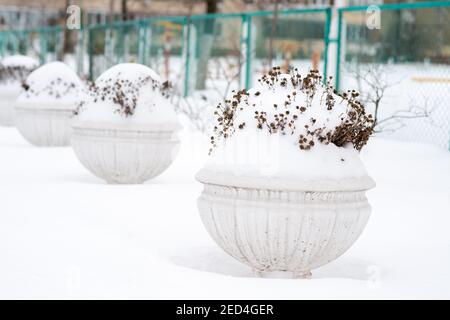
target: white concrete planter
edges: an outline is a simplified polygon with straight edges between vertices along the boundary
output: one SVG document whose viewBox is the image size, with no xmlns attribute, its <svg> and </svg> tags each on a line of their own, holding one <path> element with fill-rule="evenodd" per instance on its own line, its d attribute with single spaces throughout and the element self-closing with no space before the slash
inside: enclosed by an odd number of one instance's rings
<svg viewBox="0 0 450 320">
<path fill-rule="evenodd" d="M 16 103 L 15 108 L 15 121 L 17 128 L 25 139 L 34 145 L 39 146 L 66 146 L 70 144 L 70 122 L 73 112 L 71 106 L 61 105 L 50 105 L 47 107 L 21 103 Z"/>
<path fill-rule="evenodd" d="M 289 184 L 287 190 L 274 190 L 210 183 L 215 180 L 219 181 L 224 179 L 212 179 L 210 174 L 201 171 L 197 177 L 204 185 L 204 190 L 198 201 L 199 210 L 204 224 L 209 233 L 222 249 L 238 260 L 252 267 L 257 276 L 274 271 L 287 271 L 297 278 L 309 278 L 313 269 L 319 267 L 339 257 L 353 244 L 364 229 L 370 213 L 370 206 L 364 192 L 375 185 L 369 177 L 360 181 L 348 181 L 340 186 L 346 191 L 328 191 L 334 189 L 337 185 L 323 188 L 318 184 L 309 184 L 318 191 L 303 191 L 299 185 Z"/>
<path fill-rule="evenodd" d="M 111 183 L 135 184 L 142 183 L 158 175 L 168 168 L 175 158 L 179 148 L 179 140 L 176 132 L 181 128 L 177 125 L 154 125 L 124 126 L 113 124 L 73 121 L 72 146 L 78 158 L 85 167 L 95 175 Z"/>
<path fill-rule="evenodd" d="M 14 124 L 14 103 L 17 98 L 18 94 L 19 93 L 15 93 L 11 92 L 13 93 L 0 93 L 0 126 L 13 126 Z"/>
</svg>

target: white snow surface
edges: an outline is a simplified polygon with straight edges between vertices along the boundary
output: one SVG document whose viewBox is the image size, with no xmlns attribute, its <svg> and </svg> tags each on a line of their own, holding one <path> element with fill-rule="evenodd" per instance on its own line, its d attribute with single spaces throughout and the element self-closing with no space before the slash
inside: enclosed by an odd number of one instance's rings
<svg viewBox="0 0 450 320">
<path fill-rule="evenodd" d="M 3 96 L 12 96 L 17 97 L 21 92 L 21 84 L 17 81 L 8 81 L 4 83 L 1 83 L 0 86 L 0 94 Z"/>
<path fill-rule="evenodd" d="M 125 116 L 116 111 L 121 106 L 107 99 L 103 100 L 99 99 L 93 101 L 92 97 L 85 97 L 86 103 L 79 112 L 77 119 L 83 122 L 92 122 L 109 123 L 125 125 L 142 124 L 178 124 L 174 108 L 168 99 L 162 95 L 159 89 L 153 89 L 151 81 L 140 87 L 136 103 L 136 107 L 132 116 Z M 111 87 L 111 82 L 123 80 L 127 80 L 134 84 L 138 85 L 144 78 L 149 77 L 161 85 L 162 81 L 159 75 L 150 68 L 141 64 L 133 63 L 125 63 L 116 65 L 112 67 L 99 76 L 95 82 L 96 86 L 102 91 L 104 87 Z M 133 95 L 128 89 L 122 89 L 127 99 L 132 99 Z"/>
<path fill-rule="evenodd" d="M 170 168 L 157 178 L 142 185 L 108 185 L 85 170 L 69 148 L 35 148 L 26 143 L 14 128 L 0 128 L 0 193 L 2 197 L 0 220 L 0 298 L 68 298 L 205 299 L 347 299 L 450 298 L 450 178 L 450 152 L 428 145 L 399 142 L 373 138 L 362 152 L 362 158 L 370 174 L 377 182 L 377 187 L 367 193 L 373 210 L 367 226 L 360 238 L 343 256 L 325 266 L 313 271 L 313 277 L 309 280 L 255 278 L 248 267 L 238 262 L 221 250 L 205 231 L 199 216 L 196 201 L 203 187 L 193 178 L 207 157 L 208 138 L 192 131 L 182 131 L 180 154 Z"/>
<path fill-rule="evenodd" d="M 20 55 L 11 55 L 13 56 L 8 56 L 2 59 L 0 62 L 3 66 L 10 67 L 24 67 L 28 69 L 32 69 L 37 67 L 39 64 L 37 60 L 28 56 Z"/>
<path fill-rule="evenodd" d="M 243 187 L 265 188 L 280 190 L 305 190 L 314 191 L 359 190 L 373 187 L 374 183 L 368 176 L 357 150 L 351 145 L 339 147 L 331 143 L 327 145 L 314 138 L 315 145 L 309 150 L 301 150 L 298 141 L 300 134 L 306 135 L 305 124 L 312 131 L 317 128 L 325 128 L 325 132 L 332 130 L 346 119 L 347 102 L 333 93 L 335 104 L 332 110 L 327 110 L 325 103 L 326 91 L 319 85 L 310 106 L 302 113 L 295 106 L 306 106 L 306 94 L 292 86 L 289 74 L 279 76 L 288 80 L 286 86 L 275 85 L 273 88 L 260 84 L 249 90 L 248 98 L 242 98 L 235 112 L 234 123 L 235 130 L 231 137 L 219 140 L 217 150 L 213 149 L 212 154 L 205 167 L 198 173 L 199 181 Z M 283 113 L 290 111 L 289 118 L 294 114 L 298 115 L 294 129 L 287 128 L 284 135 L 280 131 L 270 134 L 266 128 L 258 129 L 254 112 L 266 112 L 268 121 L 272 122 L 275 114 Z M 289 94 L 292 104 L 285 106 L 285 102 Z M 236 128 L 242 123 L 246 123 L 243 129 Z M 311 122 L 312 117 L 317 121 Z"/>
<path fill-rule="evenodd" d="M 71 68 L 64 63 L 56 61 L 45 64 L 34 71 L 27 77 L 26 82 L 30 87 L 29 91 L 22 90 L 17 100 L 17 104 L 26 105 L 34 108 L 47 107 L 50 105 L 56 105 L 61 108 L 67 108 L 74 109 L 76 104 L 79 99 L 84 86 L 83 82 Z M 69 90 L 68 86 L 73 86 Z"/>
</svg>

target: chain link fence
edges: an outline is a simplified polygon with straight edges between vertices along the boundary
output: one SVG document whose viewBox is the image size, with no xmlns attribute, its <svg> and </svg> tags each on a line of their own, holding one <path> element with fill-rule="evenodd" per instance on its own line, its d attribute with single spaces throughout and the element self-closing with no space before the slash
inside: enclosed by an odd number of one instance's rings
<svg viewBox="0 0 450 320">
<path fill-rule="evenodd" d="M 450 116 L 450 33 L 450 2 L 423 3 L 390 5 L 383 5 L 375 7 L 351 7 L 341 9 L 340 18 L 341 30 L 340 89 L 357 88 L 366 105 L 372 113 L 376 113 L 378 122 L 376 129 L 378 135 L 409 141 L 430 143 L 449 148 Z M 377 25 L 370 25 L 371 21 Z"/>
</svg>

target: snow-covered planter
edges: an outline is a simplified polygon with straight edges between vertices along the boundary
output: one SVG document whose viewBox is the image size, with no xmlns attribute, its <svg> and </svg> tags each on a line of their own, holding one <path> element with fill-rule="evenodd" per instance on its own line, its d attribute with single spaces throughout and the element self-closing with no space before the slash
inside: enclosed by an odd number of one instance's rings
<svg viewBox="0 0 450 320">
<path fill-rule="evenodd" d="M 38 66 L 38 62 L 36 60 L 26 56 L 19 55 L 11 56 L 5 58 L 0 61 L 0 126 L 10 126 L 14 125 L 14 103 L 20 93 L 22 83 L 28 75 L 31 72 Z"/>
<path fill-rule="evenodd" d="M 83 88 L 83 83 L 73 70 L 63 63 L 59 62 L 52 62 L 38 68 L 29 75 L 23 84 L 23 89 L 15 104 L 15 118 L 17 127 L 22 136 L 31 143 L 37 146 L 65 146 L 70 144 L 70 120 L 76 107 L 79 96 Z"/>
<path fill-rule="evenodd" d="M 366 225 L 370 212 L 370 207 L 364 192 L 374 186 L 374 182 L 367 174 L 358 152 L 364 146 L 372 131 L 372 117 L 365 114 L 364 108 L 357 100 L 358 94 L 353 90 L 340 95 L 329 86 L 322 85 L 322 78 L 314 70 L 302 78 L 296 70 L 288 74 L 282 74 L 277 67 L 268 74 L 262 77 L 256 87 L 246 91 L 235 92 L 232 98 L 219 105 L 215 113 L 217 121 L 211 141 L 211 156 L 205 167 L 197 175 L 197 179 L 204 184 L 204 190 L 198 201 L 199 210 L 206 229 L 221 248 L 235 258 L 251 267 L 259 275 L 274 271 L 286 271 L 299 278 L 310 277 L 312 269 L 319 267 L 335 259 L 346 251 L 356 240 Z"/>
<path fill-rule="evenodd" d="M 143 65 L 127 63 L 114 66 L 102 74 L 89 89 L 89 93 L 85 100 L 81 102 L 73 122 L 72 146 L 78 158 L 85 167 L 94 174 L 110 183 L 142 183 L 162 173 L 173 161 L 178 151 L 179 143 L 177 132 L 180 128 L 176 115 L 167 98 L 168 90 L 168 84 L 162 82 L 159 76 L 151 69 Z"/>
</svg>

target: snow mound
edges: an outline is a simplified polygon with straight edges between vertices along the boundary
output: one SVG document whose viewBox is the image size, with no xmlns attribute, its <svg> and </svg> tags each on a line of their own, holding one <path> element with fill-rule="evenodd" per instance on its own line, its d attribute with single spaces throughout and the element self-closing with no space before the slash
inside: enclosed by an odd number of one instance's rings
<svg viewBox="0 0 450 320">
<path fill-rule="evenodd" d="M 125 125 L 130 124 L 170 124 L 178 126 L 178 121 L 173 107 L 168 98 L 167 88 L 167 83 L 162 81 L 159 75 L 154 71 L 148 67 L 140 64 L 132 63 L 125 63 L 114 66 L 106 71 L 96 79 L 93 85 L 89 88 L 88 93 L 81 102 L 77 112 L 77 117 L 79 121 L 108 123 Z"/>
<path fill-rule="evenodd" d="M 27 77 L 30 72 L 38 66 L 38 62 L 34 59 L 26 56 L 20 55 L 16 55 L 3 58 L 0 62 L 0 92 L 4 95 L 12 95 L 16 96 L 19 95 L 21 87 L 21 82 Z"/>
<path fill-rule="evenodd" d="M 62 62 L 50 62 L 33 71 L 25 80 L 24 89 L 19 96 L 17 102 L 21 104 L 26 104 L 37 108 L 55 104 L 61 107 L 75 108 L 76 103 L 79 99 L 84 85 L 82 81 L 72 69 Z"/>
<path fill-rule="evenodd" d="M 6 67 L 23 67 L 28 69 L 32 69 L 37 68 L 39 64 L 37 60 L 33 58 L 27 56 L 21 55 L 12 55 L 14 56 L 9 56 L 4 58 L 0 61 L 1 65 L 5 66 Z"/>
<path fill-rule="evenodd" d="M 162 82 L 162 80 L 156 72 L 150 68 L 144 65 L 136 63 L 122 63 L 114 66 L 107 70 L 103 73 L 97 78 L 96 83 L 107 83 L 110 79 L 117 80 L 123 80 L 127 79 L 133 82 L 138 81 L 147 76 L 150 76 L 154 81 Z"/>
<path fill-rule="evenodd" d="M 282 73 L 274 83 L 271 77 L 263 77 L 255 87 L 247 91 L 238 92 L 224 104 L 219 105 L 216 114 L 218 121 L 215 131 L 215 136 L 211 137 L 212 148 L 211 155 L 204 168 L 198 173 L 197 178 L 202 182 L 250 188 L 259 188 L 279 190 L 331 191 L 346 190 L 361 190 L 373 187 L 375 183 L 367 174 L 358 152 L 351 143 L 346 143 L 341 146 L 332 143 L 338 129 L 349 121 L 349 102 L 320 84 L 311 89 L 301 89 L 292 83 L 292 75 Z"/>
</svg>

